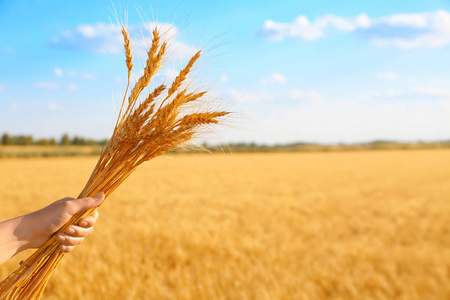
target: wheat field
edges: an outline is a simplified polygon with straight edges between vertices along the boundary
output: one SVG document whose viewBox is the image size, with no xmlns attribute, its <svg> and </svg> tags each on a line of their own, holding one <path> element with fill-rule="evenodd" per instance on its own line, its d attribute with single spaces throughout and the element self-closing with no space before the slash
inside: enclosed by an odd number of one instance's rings
<svg viewBox="0 0 450 300">
<path fill-rule="evenodd" d="M 155 159 L 138 169 L 102 206 L 94 234 L 61 261 L 51 280 L 42 299 L 376 299 L 450 299 L 450 151 L 446 150 L 393 151 L 269 154 L 219 154 L 177 155 Z M 84 185 L 97 160 L 92 157 L 62 158 L 0 159 L 0 221 L 41 208 L 59 198 L 77 195 Z M 0 277 L 5 278 L 31 251 L 19 255 L 0 267 Z"/>
</svg>

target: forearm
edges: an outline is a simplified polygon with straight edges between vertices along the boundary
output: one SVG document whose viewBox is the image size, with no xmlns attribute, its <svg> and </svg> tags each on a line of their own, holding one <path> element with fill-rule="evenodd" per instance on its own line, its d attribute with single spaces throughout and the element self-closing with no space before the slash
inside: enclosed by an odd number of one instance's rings
<svg viewBox="0 0 450 300">
<path fill-rule="evenodd" d="M 28 237 L 27 233 L 29 228 L 27 228 L 26 221 L 27 216 L 23 216 L 8 220 L 0 223 L 0 264 L 1 264 L 8 260 L 16 254 L 20 252 L 29 248 L 30 239 Z"/>
</svg>

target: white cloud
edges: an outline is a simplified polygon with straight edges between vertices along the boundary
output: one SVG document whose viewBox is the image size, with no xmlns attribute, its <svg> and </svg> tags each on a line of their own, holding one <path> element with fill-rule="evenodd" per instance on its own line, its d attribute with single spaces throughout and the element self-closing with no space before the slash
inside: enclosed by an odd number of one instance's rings
<svg viewBox="0 0 450 300">
<path fill-rule="evenodd" d="M 94 24 L 87 24 L 79 25 L 74 29 L 62 32 L 59 36 L 55 37 L 51 40 L 51 44 L 55 47 L 75 50 L 86 51 L 102 54 L 109 53 L 115 54 L 124 52 L 123 41 L 121 38 L 121 29 L 119 25 L 115 25 L 103 23 L 98 23 Z M 178 30 L 173 24 L 159 23 L 160 34 L 170 41 L 172 48 L 172 55 L 181 57 L 194 55 L 197 49 L 180 41 L 176 38 Z M 144 27 L 135 25 L 129 25 L 128 29 L 132 42 L 132 51 L 135 51 L 134 45 L 148 45 L 148 41 L 151 41 L 151 33 L 156 23 L 145 23 Z"/>
<path fill-rule="evenodd" d="M 79 88 L 77 84 L 73 83 L 69 83 L 67 86 L 68 89 L 72 91 L 77 91 Z"/>
<path fill-rule="evenodd" d="M 52 82 L 37 82 L 33 85 L 36 87 L 43 89 L 57 89 L 58 87 L 58 85 L 56 83 Z"/>
<path fill-rule="evenodd" d="M 323 96 L 318 92 L 313 91 L 309 93 L 309 96 L 312 101 L 319 102 L 323 102 L 325 100 Z"/>
<path fill-rule="evenodd" d="M 396 73 L 391 71 L 387 71 L 385 72 L 379 72 L 377 73 L 377 77 L 384 79 L 393 80 L 395 80 L 399 78 L 399 75 Z"/>
<path fill-rule="evenodd" d="M 261 82 L 265 84 L 270 83 L 285 83 L 286 81 L 286 80 L 285 76 L 278 72 L 273 72 L 269 77 L 262 79 L 262 81 Z"/>
<path fill-rule="evenodd" d="M 57 67 L 55 69 L 54 67 L 54 72 L 56 76 L 61 77 L 63 76 L 63 72 L 61 68 Z"/>
<path fill-rule="evenodd" d="M 293 99 L 299 100 L 303 98 L 304 98 L 305 94 L 305 93 L 300 90 L 296 89 L 292 89 L 290 93 L 290 97 Z"/>
<path fill-rule="evenodd" d="M 322 102 L 325 100 L 321 93 L 320 93 L 316 91 L 302 91 L 298 89 L 294 89 L 290 91 L 290 98 L 296 100 L 306 100 L 316 102 Z"/>
<path fill-rule="evenodd" d="M 55 74 L 59 77 L 66 76 L 73 78 L 81 78 L 85 80 L 93 80 L 97 78 L 97 77 L 95 74 L 91 73 L 81 73 L 71 70 L 66 70 L 64 71 L 60 68 L 55 68 L 54 70 Z"/>
<path fill-rule="evenodd" d="M 11 103 L 9 107 L 10 107 L 11 110 L 17 110 L 19 107 L 17 103 Z"/>
<path fill-rule="evenodd" d="M 0 92 L 4 92 L 5 91 L 5 87 L 1 85 L 0 86 Z"/>
<path fill-rule="evenodd" d="M 412 90 L 415 92 L 415 93 L 424 95 L 433 96 L 450 96 L 450 90 L 442 88 L 430 86 L 419 86 Z"/>
<path fill-rule="evenodd" d="M 179 75 L 179 71 L 176 70 L 172 68 L 167 68 L 163 70 L 164 77 L 166 80 L 167 81 L 171 82 Z M 138 79 L 137 77 L 136 80 Z"/>
<path fill-rule="evenodd" d="M 60 112 L 63 111 L 62 107 L 56 103 L 54 102 L 48 102 L 47 104 L 47 108 L 48 110 Z"/>
<path fill-rule="evenodd" d="M 450 99 L 450 90 L 448 89 L 435 86 L 425 86 L 427 85 L 418 86 L 415 84 L 409 88 L 399 89 L 394 89 L 392 88 L 384 90 L 378 91 L 374 91 L 369 93 L 369 98 L 379 99 L 382 98 L 391 98 L 391 99 L 403 97 L 405 100 L 411 98 L 418 100 L 436 99 L 436 100 L 444 98 L 446 99 Z"/>
<path fill-rule="evenodd" d="M 411 89 L 401 89 L 387 88 L 389 89 L 372 91 L 368 93 L 368 98 L 371 99 L 377 99 L 379 100 L 384 98 L 388 98 L 390 99 L 402 97 L 409 96 L 413 95 Z"/>
<path fill-rule="evenodd" d="M 105 27 L 105 24 L 97 24 L 97 26 L 96 27 L 89 25 L 79 25 L 78 27 L 78 31 L 83 35 L 88 38 L 93 38 L 97 36 L 99 31 L 101 33 L 108 29 L 107 24 Z"/>
<path fill-rule="evenodd" d="M 222 74 L 219 80 L 219 82 L 224 83 L 226 83 L 228 80 L 228 78 L 226 74 Z"/>
<path fill-rule="evenodd" d="M 234 101 L 243 103 L 246 102 L 256 102 L 267 101 L 272 100 L 273 96 L 265 91 L 252 92 L 244 91 L 243 91 L 235 89 L 230 89 L 229 93 L 231 97 Z"/>
<path fill-rule="evenodd" d="M 361 14 L 355 17 L 343 17 L 332 15 L 327 15 L 317 18 L 311 22 L 306 16 L 302 15 L 298 17 L 291 23 L 282 23 L 271 20 L 266 20 L 262 28 L 258 31 L 258 35 L 276 41 L 280 41 L 286 38 L 296 38 L 306 40 L 315 40 L 323 37 L 330 32 L 335 31 L 353 33 L 365 39 L 378 46 L 393 46 L 404 49 L 427 47 L 438 47 L 450 43 L 450 13 L 444 10 L 440 10 L 435 12 L 394 14 L 385 17 L 371 18 L 366 14 Z"/>
<path fill-rule="evenodd" d="M 404 92 L 399 90 L 393 89 L 387 89 L 384 93 L 385 96 L 389 98 L 392 98 L 404 95 Z"/>
<path fill-rule="evenodd" d="M 65 31 L 59 36 L 52 39 L 51 44 L 56 47 L 87 51 L 99 53 L 120 53 L 122 50 L 122 46 L 118 39 L 118 27 L 103 23 L 99 23 L 92 25 L 79 25 L 76 29 Z"/>
<path fill-rule="evenodd" d="M 83 75 L 82 73 L 82 78 L 86 80 L 92 80 L 96 79 L 96 75 L 91 73 L 84 73 Z"/>
<path fill-rule="evenodd" d="M 292 23 L 280 23 L 270 20 L 266 20 L 262 29 L 260 29 L 259 34 L 272 40 L 279 41 L 285 38 L 290 37 L 298 38 L 306 40 L 314 40 L 324 36 L 326 29 L 335 29 L 341 31 L 346 31 L 350 32 L 355 30 L 358 28 L 365 28 L 370 26 L 370 18 L 365 14 L 361 14 L 355 18 L 347 18 L 331 15 L 326 15 L 317 19 L 313 22 L 310 22 L 306 16 L 302 15 L 298 16 Z"/>
<path fill-rule="evenodd" d="M 53 102 L 48 102 L 47 104 L 47 108 L 51 110 L 58 110 L 58 108 L 57 104 L 56 104 Z"/>
</svg>

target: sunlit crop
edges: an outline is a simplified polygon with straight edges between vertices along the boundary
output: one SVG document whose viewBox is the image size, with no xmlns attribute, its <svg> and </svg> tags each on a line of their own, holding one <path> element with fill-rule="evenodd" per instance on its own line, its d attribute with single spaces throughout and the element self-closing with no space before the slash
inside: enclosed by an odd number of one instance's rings
<svg viewBox="0 0 450 300">
<path fill-rule="evenodd" d="M 42 299 L 399 299 L 450 299 L 450 150 L 397 151 L 270 154 L 235 154 L 177 155 L 156 159 L 134 173 L 100 209 L 100 218 L 93 235 L 61 262 L 51 279 Z M 6 219 L 35 210 L 64 196 L 75 196 L 84 185 L 98 158 L 62 158 L 0 159 L 0 220 Z M 0 274 L 3 279 L 18 266 L 19 261 L 29 256 L 29 252 L 20 255 L 0 267 Z"/>
</svg>

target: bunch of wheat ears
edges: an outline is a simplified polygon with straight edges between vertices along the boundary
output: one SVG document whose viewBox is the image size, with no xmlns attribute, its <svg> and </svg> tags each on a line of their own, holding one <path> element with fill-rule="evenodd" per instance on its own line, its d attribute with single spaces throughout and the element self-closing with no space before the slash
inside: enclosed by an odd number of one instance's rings
<svg viewBox="0 0 450 300">
<path fill-rule="evenodd" d="M 194 90 L 193 84 L 187 80 L 193 69 L 194 65 L 201 55 L 201 51 L 196 52 L 169 86 L 162 84 L 156 87 L 144 98 L 140 95 L 161 69 L 169 56 L 168 51 L 168 38 L 156 25 L 152 32 L 152 38 L 144 67 L 143 73 L 129 93 L 130 77 L 133 66 L 133 58 L 131 50 L 129 33 L 123 25 L 121 29 L 123 37 L 128 71 L 128 83 L 113 134 L 108 143 L 103 150 L 98 162 L 91 175 L 79 198 L 91 196 L 103 191 L 107 197 L 141 164 L 191 140 L 196 134 L 209 125 L 218 123 L 218 118 L 228 115 L 228 111 L 212 111 L 209 104 L 204 110 L 206 91 Z M 76 224 L 83 218 L 91 214 L 95 209 L 90 209 L 78 213 L 20 266 L 17 270 L 0 283 L 0 299 L 36 299 L 40 298 L 52 273 L 64 255 L 59 249 L 59 244 L 55 239 L 56 234 L 65 230 L 69 225 Z"/>
</svg>

